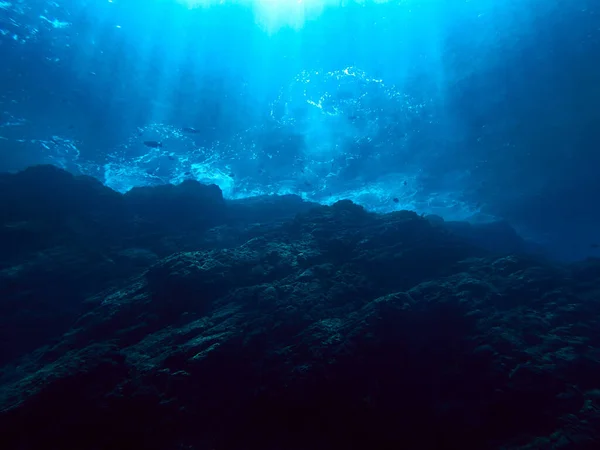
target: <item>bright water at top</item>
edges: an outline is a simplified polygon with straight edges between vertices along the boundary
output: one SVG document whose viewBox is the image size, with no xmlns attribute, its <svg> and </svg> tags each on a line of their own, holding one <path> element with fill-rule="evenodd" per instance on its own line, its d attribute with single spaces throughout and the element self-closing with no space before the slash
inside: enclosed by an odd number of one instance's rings
<svg viewBox="0 0 600 450">
<path fill-rule="evenodd" d="M 533 239 L 553 246 L 557 255 L 573 258 L 593 255 L 600 237 L 600 176 L 600 55 L 600 11 L 594 0 L 507 0 L 299 1 L 89 0 L 43 1 L 0 0 L 0 170 L 15 170 L 34 163 L 51 162 L 73 172 L 93 175 L 115 190 L 125 191 L 134 186 L 179 182 L 187 177 L 218 184 L 227 198 L 276 193 L 294 193 L 326 204 L 345 197 L 381 213 L 406 208 L 450 218 L 477 221 L 504 218 Z"/>
</svg>

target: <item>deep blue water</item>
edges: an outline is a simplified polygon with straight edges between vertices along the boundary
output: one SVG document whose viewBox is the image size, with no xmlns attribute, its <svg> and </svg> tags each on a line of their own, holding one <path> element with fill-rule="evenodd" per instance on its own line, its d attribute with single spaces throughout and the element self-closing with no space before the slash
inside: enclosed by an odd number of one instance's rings
<svg viewBox="0 0 600 450">
<path fill-rule="evenodd" d="M 192 7 L 174 0 L 94 1 L 0 0 L 0 171 L 14 171 L 33 164 L 50 162 L 73 172 L 93 175 L 115 190 L 125 191 L 134 186 L 176 183 L 188 177 L 218 184 L 229 199 L 267 193 L 294 193 L 326 204 L 345 197 L 381 213 L 406 208 L 454 219 L 477 221 L 506 219 L 523 235 L 544 244 L 555 257 L 573 259 L 600 255 L 600 6 L 595 0 L 410 0 L 382 2 L 296 1 L 228 2 Z M 149 140 L 161 145 L 155 149 L 143 143 Z"/>
</svg>

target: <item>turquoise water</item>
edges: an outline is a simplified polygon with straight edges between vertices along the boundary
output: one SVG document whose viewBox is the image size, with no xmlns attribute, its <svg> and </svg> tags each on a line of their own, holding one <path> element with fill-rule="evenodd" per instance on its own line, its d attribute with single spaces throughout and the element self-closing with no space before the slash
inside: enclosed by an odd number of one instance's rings
<svg viewBox="0 0 600 450">
<path fill-rule="evenodd" d="M 122 193 L 134 186 L 179 182 L 187 178 L 218 184 L 228 198 L 291 193 L 326 204 L 347 197 L 374 211 L 385 212 L 406 208 L 454 219 L 477 221 L 506 219 L 528 237 L 554 247 L 556 255 L 572 259 L 596 255 L 599 237 L 600 151 L 600 9 L 593 1 L 488 0 L 472 1 L 246 1 L 69 1 L 0 1 L 0 169 L 13 171 L 35 163 L 53 163 L 73 172 L 92 175 Z"/>
</svg>

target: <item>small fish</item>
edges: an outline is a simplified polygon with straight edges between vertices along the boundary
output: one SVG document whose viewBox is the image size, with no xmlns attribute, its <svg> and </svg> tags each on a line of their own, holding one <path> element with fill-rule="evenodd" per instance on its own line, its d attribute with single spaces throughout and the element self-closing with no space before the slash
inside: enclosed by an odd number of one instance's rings
<svg viewBox="0 0 600 450">
<path fill-rule="evenodd" d="M 600 244 L 596 243 L 592 243 L 591 245 L 590 243 L 590 247 L 594 249 L 596 249 L 600 248 Z"/>
<path fill-rule="evenodd" d="M 185 127 L 181 130 L 187 133 L 196 134 L 200 132 L 194 128 L 190 127 Z"/>
<path fill-rule="evenodd" d="M 405 180 L 404 179 L 403 185 L 406 186 L 407 186 L 408 182 Z"/>
<path fill-rule="evenodd" d="M 172 161 L 176 160 L 175 156 L 171 155 L 168 155 L 168 159 Z"/>
<path fill-rule="evenodd" d="M 157 141 L 144 141 L 143 144 L 148 147 L 153 148 L 162 148 L 162 143 Z"/>
<path fill-rule="evenodd" d="M 395 203 L 399 203 L 399 199 L 397 198 L 393 198 L 393 202 Z"/>
</svg>

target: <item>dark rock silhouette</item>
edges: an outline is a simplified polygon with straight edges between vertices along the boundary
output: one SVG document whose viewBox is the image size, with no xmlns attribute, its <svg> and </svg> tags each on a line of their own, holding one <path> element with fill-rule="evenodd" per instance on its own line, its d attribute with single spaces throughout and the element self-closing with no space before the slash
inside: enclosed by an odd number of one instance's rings
<svg viewBox="0 0 600 450">
<path fill-rule="evenodd" d="M 600 443 L 600 260 L 563 265 L 527 253 L 528 246 L 506 223 L 478 226 L 444 221 L 406 211 L 377 216 L 346 200 L 328 207 L 305 203 L 297 197 L 267 197 L 226 202 L 218 188 L 187 181 L 181 185 L 139 189 L 121 196 L 90 178 L 74 177 L 51 166 L 38 166 L 17 174 L 0 176 L 0 409 L 0 448 L 5 449 L 291 449 L 596 449 Z"/>
</svg>

